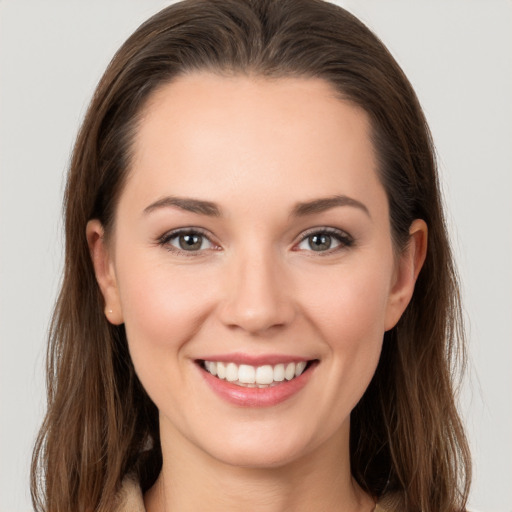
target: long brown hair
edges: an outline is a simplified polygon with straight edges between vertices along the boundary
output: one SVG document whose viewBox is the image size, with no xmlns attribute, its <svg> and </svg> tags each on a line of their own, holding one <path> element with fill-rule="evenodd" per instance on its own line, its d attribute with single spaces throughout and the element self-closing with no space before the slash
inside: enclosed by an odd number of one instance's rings
<svg viewBox="0 0 512 512">
<path fill-rule="evenodd" d="M 386 48 L 369 29 L 345 10 L 320 0 L 187 0 L 164 9 L 142 25 L 117 52 L 99 84 L 77 138 L 70 167 L 64 201 L 66 244 L 64 276 L 50 331 L 47 366 L 48 411 L 35 448 L 32 469 L 32 498 L 36 510 L 56 512 L 109 511 L 124 476 L 137 471 L 144 491 L 153 484 L 162 466 L 158 427 L 158 411 L 141 386 L 130 359 L 123 326 L 111 326 L 104 317 L 102 297 L 96 282 L 85 234 L 86 223 L 93 218 L 101 220 L 107 234 L 112 227 L 116 205 L 130 165 L 132 143 L 145 102 L 158 87 L 180 75 L 197 69 L 221 73 L 243 73 L 266 77 L 306 76 L 324 79 L 337 89 L 340 96 L 362 107 L 370 116 L 381 181 L 389 199 L 392 234 L 397 252 L 407 244 L 409 226 L 415 218 L 425 219 L 429 229 L 428 253 L 410 304 L 395 328 L 386 333 L 380 362 L 371 384 L 352 413 L 350 446 L 352 473 L 362 488 L 375 497 L 389 492 L 401 497 L 405 511 L 450 512 L 465 510 L 470 478 L 470 457 L 464 431 L 455 406 L 454 383 L 464 357 L 463 332 L 458 287 L 443 216 L 433 145 L 427 124 L 412 86 Z"/>
</svg>

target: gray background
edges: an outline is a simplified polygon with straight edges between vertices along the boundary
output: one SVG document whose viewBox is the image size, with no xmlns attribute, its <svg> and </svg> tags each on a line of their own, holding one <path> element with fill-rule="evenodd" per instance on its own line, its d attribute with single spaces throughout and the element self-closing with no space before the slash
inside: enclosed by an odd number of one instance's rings
<svg viewBox="0 0 512 512">
<path fill-rule="evenodd" d="M 453 241 L 461 273 L 470 344 L 471 368 L 462 392 L 461 409 L 466 422 L 474 455 L 475 475 L 471 501 L 474 510 L 511 512 L 510 488 L 512 481 L 512 331 L 510 319 L 512 312 L 512 3 L 508 0 L 349 0 L 339 2 L 371 26 L 389 47 L 413 83 L 426 112 L 437 146 Z M 43 0 L 0 0 L 0 512 L 29 511 L 28 470 L 32 446 L 44 409 L 44 380 L 43 369 L 46 332 L 60 277 L 62 250 L 60 207 L 65 172 L 77 128 L 96 83 L 114 51 L 143 20 L 169 2 L 154 0 Z"/>
</svg>

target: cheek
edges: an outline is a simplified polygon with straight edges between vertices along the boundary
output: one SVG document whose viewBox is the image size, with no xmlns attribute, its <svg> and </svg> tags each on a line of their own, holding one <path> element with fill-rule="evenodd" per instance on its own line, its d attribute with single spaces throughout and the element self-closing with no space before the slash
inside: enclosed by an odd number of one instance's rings
<svg viewBox="0 0 512 512">
<path fill-rule="evenodd" d="M 166 381 L 171 386 L 180 376 L 181 367 L 179 363 L 185 356 L 187 344 L 201 326 L 210 309 L 211 301 L 209 297 L 211 290 L 205 288 L 204 283 L 208 281 L 208 277 L 186 266 L 176 268 L 147 258 L 138 258 L 133 253 L 127 262 L 120 261 L 118 267 L 121 304 L 130 353 L 138 375 L 151 396 L 154 386 L 165 385 Z M 159 383 L 156 375 L 167 375 L 169 379 L 162 379 Z"/>
<path fill-rule="evenodd" d="M 124 266 L 122 262 L 119 266 L 120 297 L 126 328 L 144 334 L 145 342 L 156 343 L 160 340 L 167 344 L 180 333 L 188 329 L 193 331 L 195 325 L 205 313 L 205 305 L 208 301 L 209 290 L 203 285 L 208 277 L 189 266 L 177 267 L 146 258 L 138 258 L 134 257 Z"/>
<path fill-rule="evenodd" d="M 333 273 L 322 282 L 317 280 L 316 285 L 309 294 L 309 304 L 308 313 L 311 324 L 315 325 L 326 347 L 327 356 L 329 360 L 330 381 L 337 384 L 332 388 L 337 398 L 328 397 L 339 402 L 339 411 L 349 411 L 356 405 L 372 378 L 379 360 L 385 329 L 385 320 L 390 287 L 390 277 L 392 265 L 385 262 L 362 266 L 351 266 L 350 270 Z"/>
<path fill-rule="evenodd" d="M 366 337 L 383 337 L 387 307 L 390 290 L 390 275 L 392 266 L 385 262 L 375 263 L 366 265 L 351 265 L 333 272 L 326 273 L 325 276 L 315 275 L 314 287 L 308 286 L 307 299 L 309 313 L 317 327 L 323 331 L 327 338 L 336 344 L 348 345 L 358 340 L 363 341 Z M 302 290 L 307 286 L 304 282 Z"/>
</svg>

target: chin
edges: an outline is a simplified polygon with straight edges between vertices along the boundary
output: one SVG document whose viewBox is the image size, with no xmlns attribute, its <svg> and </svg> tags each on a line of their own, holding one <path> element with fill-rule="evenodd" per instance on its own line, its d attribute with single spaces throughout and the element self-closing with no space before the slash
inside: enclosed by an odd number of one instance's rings
<svg viewBox="0 0 512 512">
<path fill-rule="evenodd" d="M 268 425 L 262 427 L 259 432 L 242 430 L 235 432 L 224 433 L 220 439 L 210 439 L 208 444 L 203 446 L 204 452 L 218 461 L 231 466 L 256 469 L 281 468 L 302 459 L 319 447 L 322 443 L 322 439 L 316 439 L 306 431 L 301 432 L 296 424 L 293 429 L 287 428 L 273 429 Z"/>
<path fill-rule="evenodd" d="M 229 466 L 252 469 L 265 469 L 280 468 L 288 465 L 301 458 L 305 455 L 303 450 L 298 450 L 282 449 L 286 447 L 280 447 L 277 449 L 264 449 L 260 446 L 254 446 L 246 447 L 233 447 L 229 450 L 223 451 L 223 453 L 213 454 L 218 461 Z"/>
</svg>

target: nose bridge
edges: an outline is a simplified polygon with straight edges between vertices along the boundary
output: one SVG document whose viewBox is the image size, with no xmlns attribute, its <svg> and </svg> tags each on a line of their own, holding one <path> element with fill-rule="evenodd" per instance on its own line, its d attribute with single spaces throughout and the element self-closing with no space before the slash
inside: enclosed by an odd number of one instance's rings
<svg viewBox="0 0 512 512">
<path fill-rule="evenodd" d="M 265 331 L 272 327 L 283 326 L 292 320 L 294 313 L 293 303 L 288 292 L 287 281 L 287 274 L 281 263 L 277 253 L 270 248 L 263 249 L 261 244 L 238 251 L 234 251 L 230 261 L 225 283 L 225 297 L 222 309 L 222 319 L 225 324 L 232 327 L 238 327 L 252 334 Z"/>
</svg>

